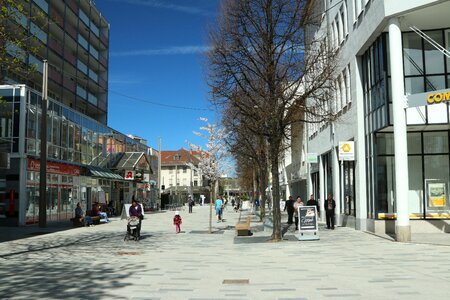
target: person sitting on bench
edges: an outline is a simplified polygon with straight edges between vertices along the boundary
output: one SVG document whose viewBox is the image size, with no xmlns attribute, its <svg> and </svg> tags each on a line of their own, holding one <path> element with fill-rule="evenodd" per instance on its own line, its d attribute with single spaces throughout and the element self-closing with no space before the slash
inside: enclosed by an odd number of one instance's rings
<svg viewBox="0 0 450 300">
<path fill-rule="evenodd" d="M 101 216 L 99 217 L 104 218 L 106 223 L 110 222 L 109 221 L 108 217 L 106 212 L 104 212 L 100 211 L 100 205 L 96 202 L 95 202 L 92 209 L 94 217 L 95 216 Z"/>
</svg>

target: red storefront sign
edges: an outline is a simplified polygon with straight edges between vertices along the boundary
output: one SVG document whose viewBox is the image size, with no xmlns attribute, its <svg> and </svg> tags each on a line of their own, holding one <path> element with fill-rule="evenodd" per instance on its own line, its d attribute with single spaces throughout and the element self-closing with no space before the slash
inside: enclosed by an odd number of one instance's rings
<svg viewBox="0 0 450 300">
<path fill-rule="evenodd" d="M 80 176 L 81 171 L 80 167 L 63 164 L 51 162 L 47 161 L 47 170 L 46 168 L 47 173 L 51 173 L 56 174 L 74 176 Z M 27 164 L 27 169 L 30 171 L 40 172 L 40 160 L 28 158 Z"/>
</svg>

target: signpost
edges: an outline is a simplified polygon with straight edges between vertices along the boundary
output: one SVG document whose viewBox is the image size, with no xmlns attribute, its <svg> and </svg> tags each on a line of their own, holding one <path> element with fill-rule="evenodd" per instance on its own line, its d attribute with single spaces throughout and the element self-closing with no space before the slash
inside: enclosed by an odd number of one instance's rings
<svg viewBox="0 0 450 300">
<path fill-rule="evenodd" d="M 299 226 L 299 232 L 297 236 L 298 240 L 302 241 L 307 240 L 319 240 L 318 229 L 317 206 L 298 206 Z"/>
<path fill-rule="evenodd" d="M 339 142 L 339 160 L 344 161 L 354 161 L 355 159 L 354 142 L 352 141 L 347 141 L 343 142 Z"/>
</svg>

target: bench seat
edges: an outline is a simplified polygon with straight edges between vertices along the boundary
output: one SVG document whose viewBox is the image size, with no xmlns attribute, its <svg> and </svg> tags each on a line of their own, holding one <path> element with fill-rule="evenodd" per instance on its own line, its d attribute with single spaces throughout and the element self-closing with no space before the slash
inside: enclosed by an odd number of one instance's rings
<svg viewBox="0 0 450 300">
<path fill-rule="evenodd" d="M 245 221 L 238 222 L 235 226 L 235 231 L 236 229 L 237 236 L 249 236 L 250 234 L 250 224 L 251 218 L 252 217 L 248 216 Z"/>
</svg>

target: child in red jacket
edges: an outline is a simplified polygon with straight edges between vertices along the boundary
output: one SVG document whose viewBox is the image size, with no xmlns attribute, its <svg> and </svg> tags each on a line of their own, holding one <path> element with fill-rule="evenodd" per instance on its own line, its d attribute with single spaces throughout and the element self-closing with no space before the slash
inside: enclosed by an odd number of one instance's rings
<svg viewBox="0 0 450 300">
<path fill-rule="evenodd" d="M 180 233 L 181 229 L 180 225 L 182 224 L 182 220 L 181 215 L 180 217 L 178 210 L 177 212 L 176 210 L 175 215 L 173 219 L 173 223 L 176 227 L 176 232 L 177 234 Z"/>
</svg>

